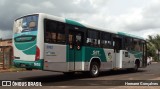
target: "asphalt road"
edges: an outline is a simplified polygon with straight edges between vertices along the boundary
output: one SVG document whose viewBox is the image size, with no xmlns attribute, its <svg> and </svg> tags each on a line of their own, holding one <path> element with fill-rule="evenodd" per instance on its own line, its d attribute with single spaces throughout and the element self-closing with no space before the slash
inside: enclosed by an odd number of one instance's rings
<svg viewBox="0 0 160 89">
<path fill-rule="evenodd" d="M 10 72 L 0 73 L 0 80 L 16 80 L 34 82 L 42 82 L 42 85 L 46 85 L 50 87 L 51 88 L 56 88 L 73 89 L 77 88 L 81 89 L 90 88 L 99 89 L 99 87 L 104 86 L 105 86 L 106 83 L 109 84 L 112 82 L 112 83 L 116 83 L 117 80 L 118 82 L 118 83 L 122 80 L 126 81 L 129 80 L 160 80 L 160 63 L 154 63 L 144 68 L 142 68 L 137 71 L 139 72 L 134 73 L 126 70 L 110 71 L 101 72 L 99 77 L 93 78 L 91 78 L 85 74 L 78 73 L 72 76 L 66 76 L 61 73 L 44 71 L 38 71 L 40 70 L 18 72 Z M 112 85 L 114 86 L 108 86 L 109 88 L 114 89 L 116 88 L 114 87 L 118 87 L 120 86 L 116 86 Z M 32 88 L 39 89 L 43 88 L 36 87 L 32 87 Z M 86 88 L 84 88 L 80 86 L 84 86 Z M 116 81 L 111 81 L 111 80 L 115 80 Z M 6 88 L 8 89 L 10 87 Z"/>
</svg>

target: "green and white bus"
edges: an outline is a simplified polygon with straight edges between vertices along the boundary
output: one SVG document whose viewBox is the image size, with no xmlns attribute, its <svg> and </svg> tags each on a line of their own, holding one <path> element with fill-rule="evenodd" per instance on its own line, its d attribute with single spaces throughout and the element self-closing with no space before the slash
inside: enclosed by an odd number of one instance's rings
<svg viewBox="0 0 160 89">
<path fill-rule="evenodd" d="M 54 16 L 42 13 L 36 13 L 38 14 L 27 15 L 19 18 L 14 21 L 13 36 L 14 60 L 14 66 L 21 68 L 25 68 L 29 70 L 34 69 L 38 69 L 48 71 L 53 71 L 66 73 L 70 73 L 88 71 L 89 74 L 94 77 L 98 76 L 100 71 L 115 69 L 131 69 L 136 70 L 141 67 L 146 67 L 146 55 L 147 57 L 146 48 L 146 42 L 143 38 L 122 32 L 115 32 L 110 30 L 98 28 L 77 22 L 72 20 Z"/>
</svg>

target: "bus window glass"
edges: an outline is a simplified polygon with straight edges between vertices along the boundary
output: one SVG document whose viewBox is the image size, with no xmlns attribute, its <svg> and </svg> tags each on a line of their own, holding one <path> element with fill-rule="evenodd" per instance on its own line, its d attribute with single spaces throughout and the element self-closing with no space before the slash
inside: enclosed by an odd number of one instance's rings
<svg viewBox="0 0 160 89">
<path fill-rule="evenodd" d="M 101 33 L 101 47 L 106 48 L 111 48 L 112 47 L 111 38 L 111 34 L 107 33 Z"/>
<path fill-rule="evenodd" d="M 15 21 L 16 23 L 15 22 L 16 25 L 15 26 L 14 33 L 20 33 L 33 31 L 37 31 L 38 23 L 38 15 L 30 15 L 32 16 L 27 16 L 19 19 Z"/>
<path fill-rule="evenodd" d="M 97 41 L 98 37 L 98 32 L 94 31 L 88 30 L 87 38 L 87 42 L 86 42 L 88 46 L 99 46 L 97 45 L 98 43 L 98 39 Z"/>
<path fill-rule="evenodd" d="M 98 47 L 102 46 L 100 44 L 100 39 L 98 39 Z"/>
<path fill-rule="evenodd" d="M 134 50 L 136 51 L 140 51 L 140 43 L 138 42 L 141 42 L 137 39 L 134 39 L 133 44 L 134 42 Z"/>
<path fill-rule="evenodd" d="M 131 47 L 132 42 L 132 38 L 126 37 L 124 39 L 124 49 L 127 50 L 131 50 L 132 46 Z"/>
<path fill-rule="evenodd" d="M 28 42 L 35 41 L 37 33 L 38 27 L 38 15 L 27 15 L 29 16 L 25 16 L 16 20 L 14 24 L 14 27 L 13 32 L 15 36 L 14 41 L 17 42 Z"/>
<path fill-rule="evenodd" d="M 71 34 L 69 34 L 69 43 L 72 44 L 73 39 L 73 35 Z"/>
<path fill-rule="evenodd" d="M 64 28 L 65 30 L 65 25 L 63 23 L 50 20 L 46 20 L 44 21 L 45 23 L 45 33 L 44 37 L 45 35 L 44 39 L 45 37 L 45 42 L 48 43 L 64 44 L 65 44 L 65 32 Z"/>
<path fill-rule="evenodd" d="M 81 41 L 81 35 L 79 34 L 77 35 L 76 36 L 76 41 L 82 42 Z"/>
<path fill-rule="evenodd" d="M 77 34 L 76 37 L 76 46 L 79 46 L 79 48 L 82 44 L 82 39 L 81 34 Z"/>
<path fill-rule="evenodd" d="M 115 41 L 113 41 L 113 48 L 115 45 Z"/>
<path fill-rule="evenodd" d="M 143 51 L 144 42 L 142 41 L 140 41 L 140 51 Z"/>
</svg>

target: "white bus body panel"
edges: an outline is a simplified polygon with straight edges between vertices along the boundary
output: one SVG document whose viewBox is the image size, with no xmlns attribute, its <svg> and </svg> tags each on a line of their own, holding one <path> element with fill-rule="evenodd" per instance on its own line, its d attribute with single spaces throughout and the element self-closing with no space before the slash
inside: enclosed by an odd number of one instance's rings
<svg viewBox="0 0 160 89">
<path fill-rule="evenodd" d="M 115 53 L 115 63 L 114 61 L 115 65 L 114 63 L 115 67 L 113 68 L 122 68 L 122 55 L 121 50 L 119 53 Z"/>
<path fill-rule="evenodd" d="M 100 70 L 109 70 L 113 68 L 114 64 L 115 55 L 114 54 L 114 50 L 112 49 L 104 49 L 105 54 L 107 61 L 108 62 L 102 62 L 101 65 Z M 107 55 L 110 53 L 110 56 Z"/>
<path fill-rule="evenodd" d="M 57 71 L 66 71 L 68 70 L 67 66 L 68 68 L 68 63 L 66 61 L 66 45 L 52 44 L 45 43 L 45 46 L 44 53 L 45 51 L 44 56 L 44 70 Z"/>
<path fill-rule="evenodd" d="M 121 50 L 123 54 L 122 57 L 122 68 L 134 68 L 135 64 L 135 59 L 134 55 L 129 53 L 129 52 L 125 50 Z"/>
<path fill-rule="evenodd" d="M 15 46 L 14 41 L 13 44 L 14 52 L 13 52 L 15 57 L 19 57 L 21 59 L 14 59 L 17 60 L 30 61 L 35 61 L 35 55 L 29 55 L 29 56 L 22 52 L 28 49 L 22 50 L 18 50 Z M 19 44 L 20 44 L 20 43 L 19 42 Z M 34 46 L 35 46 L 35 45 L 34 44 Z"/>
<path fill-rule="evenodd" d="M 135 59 L 134 55 L 125 50 L 120 50 L 119 53 L 115 53 L 116 58 L 115 59 L 116 62 L 114 62 L 115 64 L 114 63 L 115 67 L 113 68 L 118 68 L 116 69 L 123 68 L 134 68 L 135 64 Z"/>
</svg>

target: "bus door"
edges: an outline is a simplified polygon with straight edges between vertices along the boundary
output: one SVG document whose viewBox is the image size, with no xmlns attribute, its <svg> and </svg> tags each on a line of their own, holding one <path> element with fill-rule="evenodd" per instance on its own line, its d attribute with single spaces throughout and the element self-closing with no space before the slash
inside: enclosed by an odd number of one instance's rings
<svg viewBox="0 0 160 89">
<path fill-rule="evenodd" d="M 69 71 L 81 70 L 82 67 L 81 66 L 82 62 L 81 64 L 82 60 L 82 48 L 84 41 L 84 32 L 72 30 L 69 30 L 69 43 L 68 47 L 69 45 L 68 49 L 69 48 L 67 56 L 69 57 L 67 57 L 68 59 L 69 67 Z"/>
<path fill-rule="evenodd" d="M 114 37 L 113 40 L 113 44 L 114 48 L 115 58 L 113 64 L 114 62 L 113 66 L 114 64 L 113 68 L 121 68 L 122 67 L 122 63 L 121 52 L 120 50 L 122 49 L 122 39 L 117 37 Z"/>
</svg>

